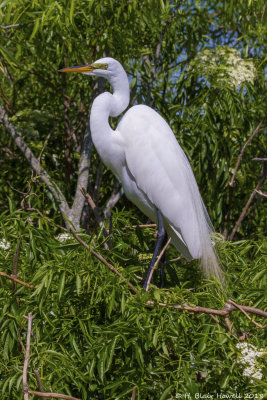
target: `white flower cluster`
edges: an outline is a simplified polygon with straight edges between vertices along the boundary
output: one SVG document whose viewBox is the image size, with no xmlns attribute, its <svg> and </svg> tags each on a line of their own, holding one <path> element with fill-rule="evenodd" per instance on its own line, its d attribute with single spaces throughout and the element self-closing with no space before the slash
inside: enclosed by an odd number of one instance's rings
<svg viewBox="0 0 267 400">
<path fill-rule="evenodd" d="M 211 77 L 215 84 L 224 85 L 226 84 L 237 89 L 245 82 L 253 83 L 256 76 L 256 69 L 252 60 L 247 59 L 243 59 L 238 51 L 232 48 L 225 46 L 219 46 L 214 49 L 207 49 L 201 50 L 192 62 L 188 70 L 191 71 L 197 67 L 197 71 L 207 77 Z"/>
<path fill-rule="evenodd" d="M 70 234 L 68 233 L 64 233 L 62 234 L 58 234 L 60 235 L 56 236 L 56 240 L 57 240 L 62 243 L 73 238 L 74 237 Z"/>
<path fill-rule="evenodd" d="M 261 380 L 263 376 L 261 368 L 258 366 L 257 361 L 257 357 L 261 357 L 263 354 L 263 349 L 258 350 L 255 346 L 252 345 L 245 342 L 243 343 L 238 343 L 236 347 L 238 348 L 238 349 L 242 354 L 242 356 L 237 359 L 238 363 L 239 363 L 245 366 L 244 370 L 243 371 L 243 376 L 246 376 L 251 378 L 255 378 Z M 250 381 L 253 382 L 253 379 Z"/>
<path fill-rule="evenodd" d="M 10 248 L 10 244 L 11 243 L 7 242 L 7 240 L 3 238 L 0 242 L 0 248 L 5 249 L 3 250 L 8 250 Z"/>
</svg>

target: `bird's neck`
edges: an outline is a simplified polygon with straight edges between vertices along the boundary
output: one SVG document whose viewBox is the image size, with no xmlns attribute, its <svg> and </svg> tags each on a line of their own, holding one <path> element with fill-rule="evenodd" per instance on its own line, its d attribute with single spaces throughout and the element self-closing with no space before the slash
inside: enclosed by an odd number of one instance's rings
<svg viewBox="0 0 267 400">
<path fill-rule="evenodd" d="M 102 151 L 103 147 L 107 148 L 112 138 L 112 129 L 109 124 L 109 116 L 118 116 L 125 110 L 129 103 L 129 88 L 128 79 L 126 74 L 123 70 L 123 72 L 118 78 L 115 77 L 110 79 L 110 83 L 113 89 L 113 94 L 106 92 L 98 96 L 94 101 L 91 109 L 90 120 L 90 126 L 93 142 L 102 159 Z"/>
</svg>

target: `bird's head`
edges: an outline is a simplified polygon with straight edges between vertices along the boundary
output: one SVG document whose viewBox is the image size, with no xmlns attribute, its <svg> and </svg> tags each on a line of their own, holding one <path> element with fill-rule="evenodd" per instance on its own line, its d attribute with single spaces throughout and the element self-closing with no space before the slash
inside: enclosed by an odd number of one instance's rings
<svg viewBox="0 0 267 400">
<path fill-rule="evenodd" d="M 73 72 L 80 73 L 88 75 L 103 77 L 107 79 L 108 79 L 119 74 L 122 69 L 122 67 L 120 63 L 116 60 L 112 58 L 106 57 L 108 58 L 102 58 L 98 60 L 91 64 L 85 64 L 85 65 L 69 67 L 59 70 L 59 72 Z"/>
</svg>

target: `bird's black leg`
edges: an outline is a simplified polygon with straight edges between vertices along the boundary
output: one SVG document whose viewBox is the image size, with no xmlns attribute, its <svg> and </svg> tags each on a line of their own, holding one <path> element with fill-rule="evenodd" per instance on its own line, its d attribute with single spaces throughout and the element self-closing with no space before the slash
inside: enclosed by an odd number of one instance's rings
<svg viewBox="0 0 267 400">
<path fill-rule="evenodd" d="M 159 251 L 161 247 L 166 234 L 163 222 L 163 219 L 161 214 L 159 210 L 157 210 L 158 224 L 158 230 L 157 239 L 156 243 L 151 262 L 150 263 L 149 267 L 143 288 L 145 290 L 147 290 L 148 285 L 151 279 L 151 276 L 156 259 Z"/>
</svg>

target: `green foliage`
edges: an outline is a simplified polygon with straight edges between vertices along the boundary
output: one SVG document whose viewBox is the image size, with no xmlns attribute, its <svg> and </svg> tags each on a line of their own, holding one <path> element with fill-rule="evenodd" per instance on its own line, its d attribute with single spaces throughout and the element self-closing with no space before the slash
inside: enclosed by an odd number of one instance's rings
<svg viewBox="0 0 267 400">
<path fill-rule="evenodd" d="M 31 340 L 31 353 L 28 377 L 30 390 L 38 390 L 33 370 L 38 369 L 45 390 L 74 396 L 83 399 L 128 399 L 136 386 L 136 399 L 161 399 L 175 399 L 178 394 L 193 396 L 198 393 L 215 395 L 240 393 L 263 394 L 267 387 L 263 381 L 243 376 L 243 366 L 237 362 L 240 352 L 237 348 L 238 339 L 216 323 L 207 315 L 184 312 L 164 307 L 146 307 L 147 300 L 172 304 L 186 303 L 192 306 L 198 305 L 221 309 L 227 299 L 206 281 L 193 279 L 199 272 L 196 262 L 173 267 L 180 271 L 181 287 L 174 283 L 169 266 L 167 270 L 167 289 L 160 290 L 155 287 L 148 293 L 141 291 L 136 295 L 132 295 L 127 286 L 105 266 L 91 256 L 89 252 L 72 238 L 62 243 L 57 240 L 52 228 L 47 229 L 45 220 L 37 215 L 13 211 L 10 216 L 1 215 L 1 232 L 11 247 L 7 250 L 0 248 L 0 261 L 6 273 L 12 274 L 13 257 L 19 234 L 21 238 L 19 261 L 19 277 L 22 281 L 37 285 L 36 290 L 17 285 L 15 290 L 12 282 L 2 277 L 0 281 L 1 330 L 0 387 L 3 399 L 22 399 L 21 381 L 24 356 L 21 344 L 26 342 L 27 322 L 24 316 L 31 312 L 35 315 Z M 265 267 L 267 259 L 266 242 L 241 241 L 236 243 L 218 242 L 218 251 L 230 277 L 228 295 L 237 302 L 263 309 L 265 305 L 266 281 Z M 139 261 L 134 250 L 129 257 L 128 240 L 136 241 L 136 250 L 140 247 L 134 231 L 121 231 L 122 225 L 128 217 L 124 212 L 124 220 L 117 218 L 113 238 L 115 252 L 101 251 L 101 239 L 94 238 L 94 245 L 131 283 L 140 288 L 137 275 L 144 274 L 149 260 Z M 231 321 L 236 332 L 249 332 L 253 335 L 249 341 L 261 349 L 264 336 L 263 331 L 255 326 L 241 313 L 237 311 L 231 314 Z M 150 242 L 152 231 L 142 233 L 143 240 Z M 90 245 L 90 237 L 81 234 L 83 239 Z M 260 369 L 264 368 L 263 359 L 259 359 Z M 167 259 L 173 254 L 170 248 Z M 150 253 L 149 247 L 144 256 Z"/>
</svg>

